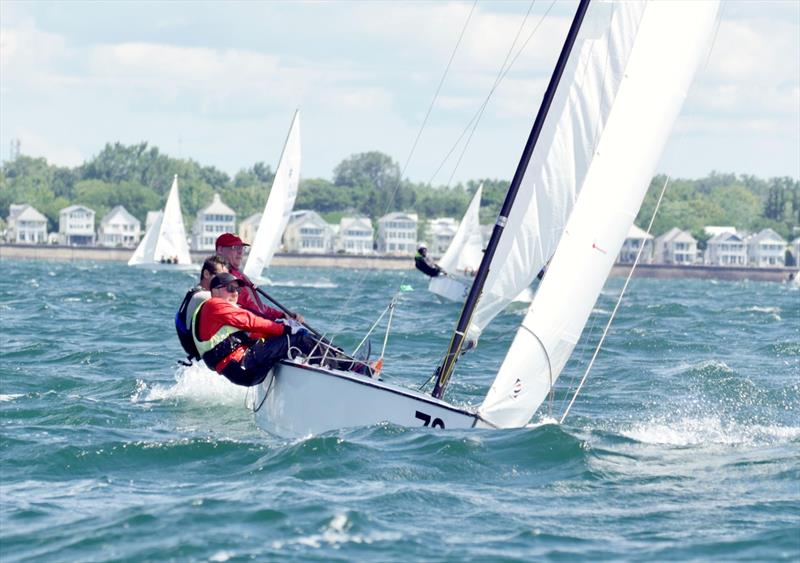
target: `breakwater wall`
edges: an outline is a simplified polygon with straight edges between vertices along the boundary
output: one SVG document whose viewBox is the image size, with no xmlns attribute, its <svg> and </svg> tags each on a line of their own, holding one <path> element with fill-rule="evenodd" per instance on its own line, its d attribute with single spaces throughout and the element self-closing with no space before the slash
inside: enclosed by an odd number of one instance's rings
<svg viewBox="0 0 800 563">
<path fill-rule="evenodd" d="M 797 268 L 767 268 L 721 267 L 700 265 L 682 266 L 655 264 L 639 264 L 633 277 L 666 278 L 698 278 L 703 279 L 773 281 L 781 282 L 787 280 L 797 272 Z M 0 260 L 104 261 L 127 262 L 133 253 L 132 249 L 43 245 L 0 244 Z M 299 254 L 277 253 L 271 263 L 276 266 L 360 269 L 409 270 L 414 268 L 412 257 L 378 256 L 358 256 L 338 254 Z M 613 267 L 611 275 L 616 277 L 627 276 L 631 265 L 618 264 Z M 208 252 L 192 252 L 193 262 L 200 263 L 211 253 Z"/>
</svg>

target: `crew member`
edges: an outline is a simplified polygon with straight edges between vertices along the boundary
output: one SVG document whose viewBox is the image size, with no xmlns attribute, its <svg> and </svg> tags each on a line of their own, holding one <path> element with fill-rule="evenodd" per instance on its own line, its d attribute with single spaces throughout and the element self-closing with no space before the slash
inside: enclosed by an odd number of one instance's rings
<svg viewBox="0 0 800 563">
<path fill-rule="evenodd" d="M 237 305 L 237 297 L 244 286 L 243 282 L 230 273 L 219 273 L 210 280 L 211 298 L 202 303 L 194 314 L 192 321 L 192 336 L 198 352 L 208 367 L 223 375 L 235 384 L 245 386 L 257 385 L 263 381 L 274 364 L 289 356 L 289 348 L 309 357 L 316 348 L 319 356 L 323 355 L 318 344 L 305 328 L 295 321 L 276 322 L 256 315 Z"/>
<path fill-rule="evenodd" d="M 275 320 L 286 317 L 286 313 L 268 306 L 261 300 L 254 284 L 240 269 L 241 263 L 244 253 L 244 247 L 249 245 L 245 243 L 237 236 L 231 233 L 224 233 L 216 239 L 216 252 L 229 263 L 228 272 L 242 282 L 242 289 L 239 293 L 238 304 L 243 308 L 258 315 L 271 320 Z M 301 315 L 293 314 L 292 318 L 302 323 L 304 319 Z"/>
<path fill-rule="evenodd" d="M 424 245 L 419 245 L 415 259 L 415 267 L 424 274 L 430 277 L 437 277 L 444 274 L 444 271 L 427 255 L 427 247 Z"/>
</svg>

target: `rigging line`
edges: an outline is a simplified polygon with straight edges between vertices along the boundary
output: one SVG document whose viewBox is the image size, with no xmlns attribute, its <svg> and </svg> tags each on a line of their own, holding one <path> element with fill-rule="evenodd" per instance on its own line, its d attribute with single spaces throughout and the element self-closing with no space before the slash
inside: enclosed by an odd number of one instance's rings
<svg viewBox="0 0 800 563">
<path fill-rule="evenodd" d="M 444 166 L 469 130 L 475 120 L 479 118 L 485 106 L 492 96 L 499 85 L 513 66 L 530 41 L 537 32 L 545 20 L 556 3 L 556 0 L 552 1 L 538 22 L 500 77 L 500 78 L 490 90 L 480 107 L 467 124 L 434 173 L 431 177 L 428 183 L 432 184 L 435 178 Z"/>
<path fill-rule="evenodd" d="M 456 163 L 447 182 L 447 186 L 451 185 L 454 176 L 459 166 L 475 132 L 485 110 L 488 105 L 489 99 L 494 91 L 502 80 L 506 66 L 512 54 L 536 0 L 531 0 L 527 11 L 510 46 L 503 62 L 499 70 L 489 95 L 482 104 L 479 110 L 473 126 Z M 510 70 L 510 63 L 508 67 Z"/>
<path fill-rule="evenodd" d="M 384 210 L 384 215 L 388 212 L 396 198 L 397 193 L 403 183 L 404 177 L 433 108 L 434 107 L 459 47 L 462 41 L 477 4 L 478 0 L 474 0 L 472 6 L 463 26 L 458 39 L 454 47 L 449 60 L 444 71 L 413 144 L 405 163 L 401 171 L 395 187 L 389 195 Z M 347 310 L 354 296 L 354 290 L 351 289 L 343 304 L 342 311 Z M 354 288 L 362 285 L 366 275 L 364 272 L 351 287 Z M 341 317 L 341 313 L 333 320 L 338 321 Z"/>
<path fill-rule="evenodd" d="M 646 242 L 646 238 L 639 247 L 636 257 L 623 286 L 617 301 L 584 374 L 573 396 L 561 418 L 559 424 L 563 423 L 583 386 L 608 333 L 611 325 L 620 306 L 624 295 L 639 261 Z M 649 235 L 659 208 L 671 178 L 668 175 L 663 186 L 647 228 L 646 233 Z"/>
<path fill-rule="evenodd" d="M 471 9 L 463 26 L 459 37 L 454 47 L 448 62 L 427 111 L 405 163 L 401 172 L 401 181 L 416 149 L 418 143 L 424 130 L 435 103 L 437 100 L 447 75 L 460 45 L 477 4 L 478 0 L 474 0 Z"/>
</svg>

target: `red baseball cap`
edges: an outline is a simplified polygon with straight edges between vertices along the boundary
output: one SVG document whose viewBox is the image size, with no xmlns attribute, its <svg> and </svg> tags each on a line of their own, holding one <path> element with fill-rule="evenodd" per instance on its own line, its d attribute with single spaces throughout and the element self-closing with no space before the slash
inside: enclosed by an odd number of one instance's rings
<svg viewBox="0 0 800 563">
<path fill-rule="evenodd" d="M 224 233 L 217 238 L 215 244 L 216 248 L 238 246 L 251 246 L 243 242 L 239 237 L 232 233 Z"/>
</svg>

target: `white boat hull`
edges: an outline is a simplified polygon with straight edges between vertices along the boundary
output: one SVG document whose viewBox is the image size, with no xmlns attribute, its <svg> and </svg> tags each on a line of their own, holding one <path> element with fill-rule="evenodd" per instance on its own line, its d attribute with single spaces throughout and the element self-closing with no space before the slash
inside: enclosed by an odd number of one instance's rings
<svg viewBox="0 0 800 563">
<path fill-rule="evenodd" d="M 410 427 L 426 427 L 448 429 L 460 429 L 478 427 L 490 427 L 473 412 L 454 406 L 425 394 L 353 373 L 298 364 L 287 360 L 277 365 L 257 388 L 253 408 L 257 424 L 265 431 L 283 437 L 297 437 L 317 434 L 336 429 L 372 425 L 384 422 Z"/>
<path fill-rule="evenodd" d="M 442 275 L 431 279 L 428 288 L 431 292 L 451 301 L 464 301 L 468 295 L 472 280 L 467 281 L 466 279 L 457 278 Z"/>
</svg>

